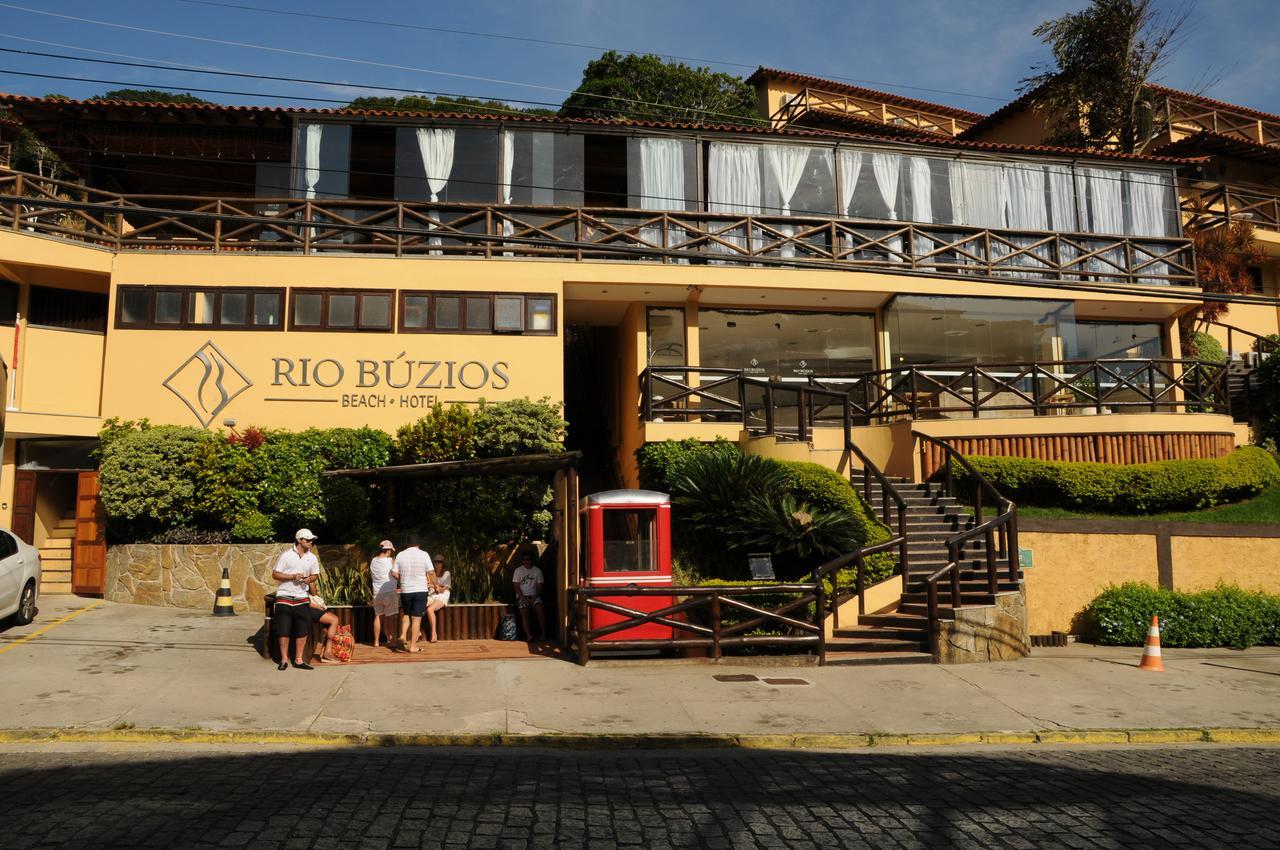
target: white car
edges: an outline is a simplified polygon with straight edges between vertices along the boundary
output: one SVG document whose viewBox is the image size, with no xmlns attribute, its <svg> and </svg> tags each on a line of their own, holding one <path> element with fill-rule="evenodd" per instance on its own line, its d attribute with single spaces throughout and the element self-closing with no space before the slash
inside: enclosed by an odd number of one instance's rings
<svg viewBox="0 0 1280 850">
<path fill-rule="evenodd" d="M 0 529 L 0 621 L 12 617 L 13 625 L 26 625 L 36 617 L 41 568 L 38 550 L 6 530 Z"/>
</svg>

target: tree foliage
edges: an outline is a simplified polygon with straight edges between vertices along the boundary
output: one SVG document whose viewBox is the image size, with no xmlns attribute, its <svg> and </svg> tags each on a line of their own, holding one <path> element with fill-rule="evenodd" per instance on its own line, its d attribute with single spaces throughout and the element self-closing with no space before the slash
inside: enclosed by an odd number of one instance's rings
<svg viewBox="0 0 1280 850">
<path fill-rule="evenodd" d="M 1044 22 L 1032 31 L 1052 49 L 1054 63 L 1033 68 L 1034 73 L 1022 81 L 1022 91 L 1031 93 L 1031 106 L 1042 113 L 1050 125 L 1050 142 L 1075 147 L 1116 149 L 1134 153 L 1160 129 L 1150 101 L 1148 84 L 1172 54 L 1189 13 L 1183 11 L 1165 15 L 1156 11 L 1153 0 L 1092 0 L 1087 8 Z"/>
<path fill-rule="evenodd" d="M 694 68 L 680 62 L 666 62 L 657 55 L 620 54 L 616 51 L 608 51 L 586 65 L 580 85 L 563 103 L 559 114 L 566 117 L 609 118 L 617 117 L 634 119 L 747 123 L 756 123 L 755 90 L 741 78 L 702 67 Z"/>
<path fill-rule="evenodd" d="M 109 91 L 87 98 L 91 101 L 118 101 L 140 103 L 203 104 L 212 104 L 212 101 L 187 93 L 166 91 L 154 89 L 143 89 L 123 88 Z"/>
<path fill-rule="evenodd" d="M 538 107 L 517 107 L 502 101 L 477 99 L 463 96 L 450 96 L 430 97 L 411 95 L 398 98 L 393 96 L 368 96 L 356 98 L 345 107 L 353 110 L 413 112 L 437 112 L 467 114 L 490 114 L 503 115 L 510 114 L 555 115 L 554 110 Z"/>
</svg>

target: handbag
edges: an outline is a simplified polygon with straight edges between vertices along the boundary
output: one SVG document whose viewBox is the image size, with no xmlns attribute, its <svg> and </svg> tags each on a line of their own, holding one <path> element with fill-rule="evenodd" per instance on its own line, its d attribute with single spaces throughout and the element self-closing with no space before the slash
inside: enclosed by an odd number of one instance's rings
<svg viewBox="0 0 1280 850">
<path fill-rule="evenodd" d="M 505 641 L 515 641 L 518 637 L 518 628 L 514 615 L 508 613 L 503 616 L 498 627 L 497 634 L 497 639 Z"/>
</svg>

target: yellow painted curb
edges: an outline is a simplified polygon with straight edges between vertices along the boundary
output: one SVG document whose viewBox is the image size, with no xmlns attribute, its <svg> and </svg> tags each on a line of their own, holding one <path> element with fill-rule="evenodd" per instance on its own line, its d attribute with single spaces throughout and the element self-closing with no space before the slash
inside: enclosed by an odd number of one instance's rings
<svg viewBox="0 0 1280 850">
<path fill-rule="evenodd" d="M 796 747 L 796 737 L 791 735 L 743 735 L 737 737 L 738 746 L 748 749 L 792 749 Z"/>
<path fill-rule="evenodd" d="M 1038 732 L 1037 737 L 1040 744 L 1112 744 L 1129 742 L 1128 732 L 1124 730 L 1054 730 Z"/>
<path fill-rule="evenodd" d="M 870 746 L 906 746 L 909 742 L 909 736 L 904 734 L 883 734 L 878 733 L 870 735 Z"/>
<path fill-rule="evenodd" d="M 848 734 L 844 735 L 799 735 L 794 737 L 794 747 L 802 749 L 845 749 L 864 748 L 872 745 L 871 737 L 863 734 Z"/>
<path fill-rule="evenodd" d="M 1207 729 L 1206 734 L 1209 741 L 1219 743 L 1280 743 L 1280 729 Z"/>
<path fill-rule="evenodd" d="M 1194 743 L 1205 742 L 1207 739 L 1205 730 L 1193 729 L 1147 729 L 1145 730 L 1130 730 L 1128 734 L 1130 743 L 1172 744 L 1177 743 Z"/>
<path fill-rule="evenodd" d="M 983 743 L 992 745 L 1013 744 L 1038 744 L 1038 735 L 1033 732 L 991 732 L 981 734 Z"/>
<path fill-rule="evenodd" d="M 908 745 L 933 746 L 976 745 L 983 743 L 983 736 L 979 733 L 928 733 L 924 734 L 913 734 L 908 736 Z"/>
</svg>

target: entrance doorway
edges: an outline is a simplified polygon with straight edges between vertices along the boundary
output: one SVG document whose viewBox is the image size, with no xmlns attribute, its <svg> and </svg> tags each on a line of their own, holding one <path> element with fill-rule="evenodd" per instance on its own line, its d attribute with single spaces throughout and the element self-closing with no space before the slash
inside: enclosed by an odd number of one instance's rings
<svg viewBox="0 0 1280 850">
<path fill-rule="evenodd" d="M 80 595 L 101 596 L 105 588 L 105 526 L 99 494 L 98 472 L 90 466 L 96 441 L 72 440 L 25 440 L 18 443 L 18 466 L 15 476 L 12 529 L 15 535 L 39 550 L 41 562 L 41 593 L 75 593 Z"/>
<path fill-rule="evenodd" d="M 566 449 L 583 453 L 579 471 L 582 491 L 588 493 L 615 489 L 621 486 L 621 477 L 617 465 L 618 424 L 618 330 L 616 326 L 591 324 L 572 324 L 565 328 L 565 400 L 564 417 L 569 423 L 565 440 Z"/>
</svg>

